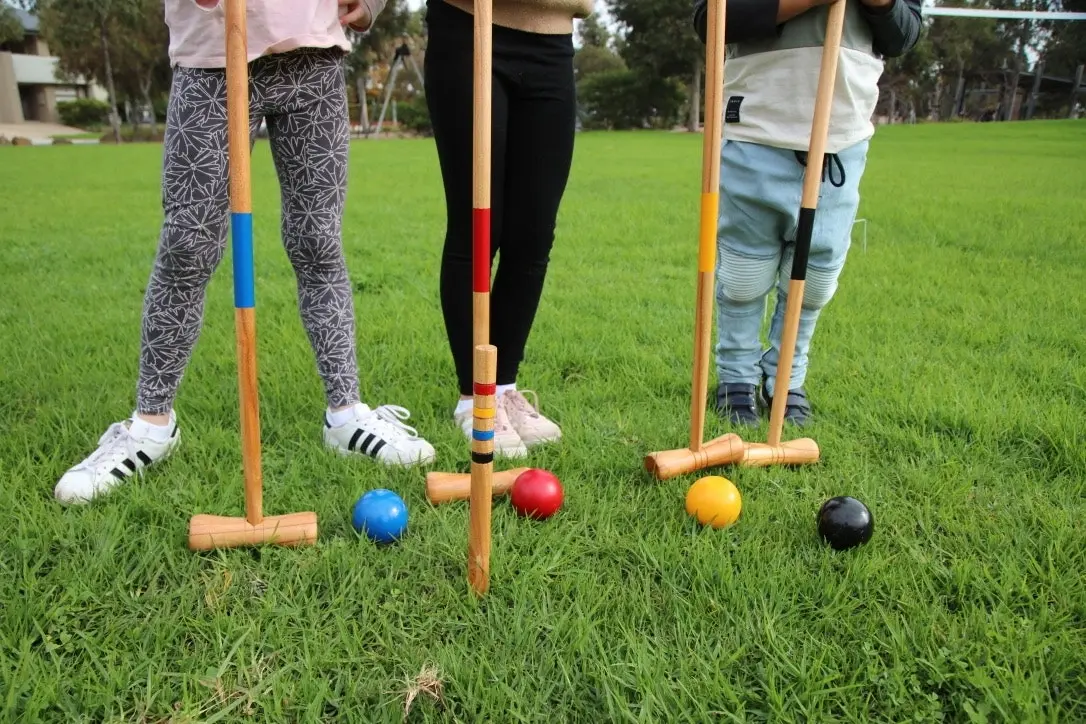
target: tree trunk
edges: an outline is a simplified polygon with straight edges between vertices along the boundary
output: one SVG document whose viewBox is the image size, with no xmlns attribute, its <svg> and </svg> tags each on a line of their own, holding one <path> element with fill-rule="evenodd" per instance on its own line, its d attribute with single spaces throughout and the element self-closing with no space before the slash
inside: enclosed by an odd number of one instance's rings
<svg viewBox="0 0 1086 724">
<path fill-rule="evenodd" d="M 702 67 L 700 61 L 694 61 L 694 73 L 690 96 L 690 109 L 688 121 L 688 131 L 694 133 L 698 132 L 700 126 L 701 86 L 701 73 Z"/>
<path fill-rule="evenodd" d="M 126 118 L 132 126 L 133 132 L 133 139 L 138 138 L 139 133 L 142 123 L 139 115 L 133 112 L 131 101 L 126 98 L 124 102 L 124 106 L 126 113 Z"/>
<path fill-rule="evenodd" d="M 1074 119 L 1078 118 L 1077 109 L 1079 87 L 1082 85 L 1084 73 L 1084 65 L 1081 64 L 1077 66 L 1072 88 L 1070 100 L 1069 118 Z"/>
<path fill-rule="evenodd" d="M 936 85 L 934 91 L 929 114 L 929 119 L 934 122 L 939 122 L 941 117 L 943 82 L 943 78 L 940 73 L 936 78 Z"/>
<path fill-rule="evenodd" d="M 104 16 L 100 21 L 99 26 L 100 39 L 103 55 L 107 85 L 110 100 L 111 112 L 110 120 L 116 143 L 122 143 L 121 129 L 117 105 L 117 98 L 112 67 L 109 51 L 108 40 L 106 28 L 106 20 Z"/>
<path fill-rule="evenodd" d="M 896 91 L 892 86 L 890 89 L 890 99 L 889 122 L 891 125 L 895 123 L 896 111 Z"/>
<path fill-rule="evenodd" d="M 359 100 L 360 108 L 360 125 L 364 134 L 369 133 L 368 102 L 365 85 L 365 81 L 364 76 L 360 75 L 356 77 L 356 88 Z"/>
<path fill-rule="evenodd" d="M 965 90 L 964 65 L 959 65 L 958 75 L 954 103 L 954 109 L 952 115 L 959 118 L 964 112 L 965 100 Z"/>
<path fill-rule="evenodd" d="M 153 141 L 157 133 L 157 121 L 152 101 L 150 95 L 150 91 L 152 84 L 152 77 L 154 72 L 153 67 L 140 82 L 141 87 L 142 97 L 145 104 L 150 115 L 150 124 L 151 140 Z"/>
<path fill-rule="evenodd" d="M 1020 81 L 1021 65 L 1021 59 L 1016 59 L 1016 67 L 1011 79 L 1009 100 L 1006 111 L 1006 121 L 1010 121 L 1015 120 L 1017 116 L 1015 107 L 1018 97 L 1018 86 Z"/>
<path fill-rule="evenodd" d="M 1032 86 L 1025 115 L 1025 120 L 1031 120 L 1034 116 L 1038 94 L 1043 76 L 1045 63 L 1043 57 L 1034 65 L 1033 71 L 1034 77 Z"/>
</svg>

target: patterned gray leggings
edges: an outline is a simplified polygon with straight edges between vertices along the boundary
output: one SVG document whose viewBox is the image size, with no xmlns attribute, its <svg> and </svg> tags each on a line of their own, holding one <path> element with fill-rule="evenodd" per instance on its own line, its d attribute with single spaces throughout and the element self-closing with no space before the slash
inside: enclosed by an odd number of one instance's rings
<svg viewBox="0 0 1086 724">
<path fill-rule="evenodd" d="M 342 55 L 338 50 L 305 49 L 289 53 L 262 57 L 250 64 L 250 110 L 251 136 L 265 119 L 281 190 L 283 243 L 296 275 L 301 318 L 313 348 L 329 406 L 340 407 L 359 402 L 353 298 L 342 249 L 341 224 L 346 192 L 349 133 Z M 145 414 L 168 414 L 202 326 L 206 286 L 226 251 L 229 207 L 225 71 L 175 68 L 168 108 L 162 184 L 164 217 L 157 255 L 144 300 L 137 410 Z"/>
</svg>

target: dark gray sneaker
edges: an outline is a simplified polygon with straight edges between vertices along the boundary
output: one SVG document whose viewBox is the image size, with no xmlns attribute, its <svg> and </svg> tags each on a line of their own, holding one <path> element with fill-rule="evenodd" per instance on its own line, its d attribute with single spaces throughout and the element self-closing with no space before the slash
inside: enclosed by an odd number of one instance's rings
<svg viewBox="0 0 1086 724">
<path fill-rule="evenodd" d="M 812 410 L 804 387 L 788 391 L 784 417 L 785 421 L 801 427 L 810 422 L 812 417 Z M 767 387 L 764 380 L 761 389 L 761 400 L 768 414 L 772 407 L 772 400 L 767 391 Z"/>
<path fill-rule="evenodd" d="M 721 383 L 717 389 L 716 409 L 719 414 L 734 424 L 755 426 L 759 425 L 756 397 L 756 388 L 755 384 L 737 383 Z"/>
</svg>

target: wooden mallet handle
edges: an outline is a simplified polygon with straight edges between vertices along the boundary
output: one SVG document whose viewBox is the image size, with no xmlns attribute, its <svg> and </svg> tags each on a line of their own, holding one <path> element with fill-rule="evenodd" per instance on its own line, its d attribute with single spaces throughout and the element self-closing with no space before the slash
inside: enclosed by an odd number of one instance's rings
<svg viewBox="0 0 1086 724">
<path fill-rule="evenodd" d="M 689 449 L 696 452 L 702 449 L 706 408 L 706 388 L 708 384 L 714 284 L 719 203 L 720 158 L 722 139 L 724 81 L 723 77 L 725 14 L 726 0 L 709 0 L 707 22 L 705 123 L 703 134 L 703 157 L 697 282 L 689 442 Z"/>
</svg>

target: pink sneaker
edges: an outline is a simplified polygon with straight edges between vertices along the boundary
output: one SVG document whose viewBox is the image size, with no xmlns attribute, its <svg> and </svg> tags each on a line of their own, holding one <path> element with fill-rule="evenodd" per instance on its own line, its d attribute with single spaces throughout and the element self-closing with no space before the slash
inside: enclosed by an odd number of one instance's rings
<svg viewBox="0 0 1086 724">
<path fill-rule="evenodd" d="M 498 403 L 506 412 L 511 424 L 526 446 L 531 446 L 559 440 L 562 436 L 561 430 L 555 423 L 538 412 L 538 397 L 535 392 L 528 390 L 524 392 L 532 396 L 536 405 L 531 405 L 523 392 L 516 390 L 509 390 L 502 395 Z"/>
<path fill-rule="evenodd" d="M 526 456 L 528 452 L 526 445 L 511 424 L 508 416 L 503 406 L 499 403 L 495 412 L 495 420 L 493 444 L 495 456 L 499 458 L 520 458 Z M 456 421 L 466 438 L 470 441 L 472 437 L 473 425 L 473 411 L 471 407 L 459 414 L 454 415 Z"/>
</svg>

